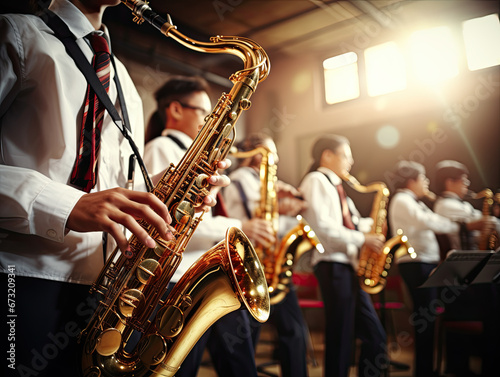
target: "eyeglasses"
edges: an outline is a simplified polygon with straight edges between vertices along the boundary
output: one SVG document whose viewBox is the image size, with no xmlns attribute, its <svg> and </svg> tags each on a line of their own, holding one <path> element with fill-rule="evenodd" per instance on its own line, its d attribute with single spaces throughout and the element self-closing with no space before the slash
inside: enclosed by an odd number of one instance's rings
<svg viewBox="0 0 500 377">
<path fill-rule="evenodd" d="M 178 102 L 182 107 L 195 110 L 199 110 L 203 115 L 208 115 L 209 113 L 210 112 L 203 108 L 202 107 L 194 106 L 180 102 L 178 100 Z"/>
</svg>

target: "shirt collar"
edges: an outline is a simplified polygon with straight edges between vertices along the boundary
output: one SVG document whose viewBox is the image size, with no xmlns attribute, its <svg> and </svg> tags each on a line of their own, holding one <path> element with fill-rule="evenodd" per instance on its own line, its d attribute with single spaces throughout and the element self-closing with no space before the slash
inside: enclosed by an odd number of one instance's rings
<svg viewBox="0 0 500 377">
<path fill-rule="evenodd" d="M 53 0 L 49 8 L 52 11 L 60 17 L 65 23 L 76 38 L 76 39 L 80 39 L 86 36 L 91 33 L 96 32 L 93 26 L 90 22 L 78 8 L 67 0 Z M 107 28 L 103 27 L 104 31 L 97 31 L 101 36 L 103 32 L 107 35 Z M 109 43 L 109 38 L 107 38 L 107 39 Z"/>
<path fill-rule="evenodd" d="M 418 201 L 418 199 L 416 195 L 412 190 L 406 188 L 402 188 L 404 189 L 400 189 L 396 191 L 403 192 L 409 195 L 417 201 Z"/>
<path fill-rule="evenodd" d="M 459 200 L 462 200 L 455 192 L 445 191 L 443 192 L 442 192 L 441 196 L 445 198 L 451 198 Z"/>
<path fill-rule="evenodd" d="M 317 170 L 327 175 L 330 179 L 332 183 L 336 186 L 340 184 L 342 184 L 342 179 L 336 174 L 331 170 L 325 167 L 319 167 Z"/>
</svg>

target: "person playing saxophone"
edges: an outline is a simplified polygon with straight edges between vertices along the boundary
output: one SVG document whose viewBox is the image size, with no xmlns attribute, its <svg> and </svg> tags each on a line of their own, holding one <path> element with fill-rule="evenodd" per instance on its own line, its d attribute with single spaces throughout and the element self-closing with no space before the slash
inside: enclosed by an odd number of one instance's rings
<svg viewBox="0 0 500 377">
<path fill-rule="evenodd" d="M 413 161 L 400 160 L 395 166 L 392 184 L 396 191 L 389 204 L 388 215 L 390 227 L 394 234 L 399 228 L 403 231 L 414 248 L 416 257 L 405 255 L 397 259 L 399 272 L 411 296 L 413 307 L 413 313 L 410 320 L 415 330 L 415 359 L 414 376 L 420 377 L 434 376 L 438 374 L 433 367 L 433 349 L 436 309 L 434 304 L 439 296 L 439 291 L 437 287 L 420 288 L 440 262 L 440 251 L 436 234 L 451 235 L 458 235 L 460 228 L 460 224 L 434 212 L 422 202 L 422 198 L 429 197 L 429 180 L 426 175 L 426 171 L 423 165 Z M 483 220 L 479 220 L 461 224 L 469 229 L 477 229 Z M 431 317 L 424 315 L 430 311 Z"/>
<path fill-rule="evenodd" d="M 268 321 L 276 328 L 278 336 L 277 353 L 281 369 L 281 375 L 285 377 L 302 377 L 307 376 L 306 347 L 306 327 L 293 286 L 281 302 L 271 306 L 271 313 Z M 246 221 L 256 218 L 256 211 L 260 209 L 262 186 L 269 182 L 262 182 L 259 176 L 262 154 L 258 153 L 240 161 L 237 168 L 230 175 L 232 184 L 223 190 L 224 201 L 229 215 Z M 282 181 L 276 183 L 277 188 L 278 210 L 278 237 L 283 235 L 297 223 L 295 216 L 305 208 L 305 202 L 298 198 L 300 192 L 292 186 Z M 274 164 L 278 163 L 277 149 L 273 140 L 267 135 L 260 133 L 256 133 L 248 136 L 238 144 L 238 151 L 245 152 L 261 147 L 267 148 L 274 159 Z M 248 234 L 249 238 L 256 244 L 260 244 L 263 250 L 275 250 L 276 239 L 262 239 L 257 232 Z M 253 335 L 255 345 L 258 341 L 260 326 L 255 323 L 256 329 Z M 270 220 L 266 226 L 275 229 Z"/>
<path fill-rule="evenodd" d="M 79 349 L 76 338 L 96 304 L 88 298 L 89 287 L 96 279 L 115 241 L 124 253 L 130 245 L 122 230 L 124 226 L 145 245 L 154 246 L 154 241 L 136 220 L 141 219 L 155 227 L 160 236 L 166 240 L 173 239 L 170 227 L 171 217 L 164 203 L 146 190 L 146 186 L 138 178 L 134 190 L 126 190 L 128 162 L 133 150 L 108 113 L 100 109 L 92 116 L 84 110 L 93 97 L 86 80 L 60 40 L 45 22 L 59 17 L 73 35 L 86 60 L 91 63 L 95 53 L 103 79 L 109 77 L 108 95 L 119 111 L 128 108 L 130 131 L 140 155 L 144 144 L 143 113 L 141 99 L 125 67 L 116 57 L 114 66 L 109 64 L 109 30 L 102 23 L 102 15 L 107 7 L 119 4 L 118 0 L 53 0 L 49 9 L 55 14 L 44 18 L 33 15 L 0 14 L 0 134 L 1 153 L 0 162 L 0 278 L 2 287 L 12 286 L 11 307 L 16 334 L 9 345 L 14 358 L 9 364 L 9 372 L 15 369 L 18 375 L 57 376 L 80 376 Z M 225 185 L 230 182 L 226 176 L 214 176 L 209 179 L 211 185 Z M 124 101 L 118 101 L 116 80 L 120 79 Z M 205 205 L 215 205 L 215 194 L 205 197 Z M 103 246 L 103 233 L 108 233 L 107 250 Z M 86 144 L 88 135 L 99 148 Z M 220 167 L 227 167 L 229 162 L 223 162 Z M 2 332 L 2 340 L 9 337 Z"/>
<path fill-rule="evenodd" d="M 473 207 L 471 203 L 465 200 L 469 195 L 469 170 L 464 164 L 453 160 L 442 160 L 436 164 L 434 183 L 438 196 L 433 208 L 434 212 L 449 219 L 461 224 L 459 232 L 440 236 L 449 242 L 439 244 L 448 246 L 441 253 L 447 253 L 451 250 L 478 250 L 483 237 L 487 238 L 494 232 L 500 233 L 500 221 L 489 214 L 490 210 L 487 204 L 485 208 L 486 213 Z M 500 315 L 499 290 L 494 284 L 473 284 L 450 302 L 445 303 L 444 319 L 448 320 L 465 321 L 481 321 L 484 327 L 481 342 L 488 345 L 482 354 L 482 368 L 481 375 L 490 376 L 498 373 L 498 368 L 496 360 L 499 351 L 496 340 L 500 337 L 500 328 L 497 323 Z M 475 344 L 469 336 L 461 334 L 448 333 L 446 337 L 446 371 L 458 376 L 467 374 L 472 375 L 469 365 L 471 357 L 475 354 Z M 486 197 L 484 201 L 491 199 Z"/>
<path fill-rule="evenodd" d="M 464 200 L 469 195 L 469 187 L 471 183 L 469 179 L 469 170 L 465 165 L 457 161 L 449 160 L 443 160 L 436 165 L 435 178 L 434 180 L 438 197 L 433 208 L 434 212 L 440 215 L 463 224 L 459 233 L 448 235 L 450 243 L 450 249 L 460 250 L 478 250 L 481 236 L 485 235 L 487 236 L 493 232 L 500 233 L 500 222 L 490 214 L 483 214 L 481 210 L 476 209 L 468 202 Z M 464 226 L 468 223 L 472 223 L 470 226 Z M 480 220 L 484 217 L 483 221 Z"/>
<path fill-rule="evenodd" d="M 308 204 L 303 216 L 315 231 L 325 250 L 324 253 L 315 252 L 312 257 L 314 272 L 318 280 L 325 308 L 325 331 L 324 376 L 340 376 L 345 377 L 349 375 L 355 338 L 362 339 L 361 351 L 358 363 L 358 376 L 379 376 L 387 366 L 386 345 L 386 334 L 371 301 L 370 295 L 361 288 L 356 272 L 360 249 L 365 244 L 375 251 L 381 253 L 385 239 L 383 235 L 369 233 L 373 220 L 369 218 L 361 218 L 352 200 L 345 195 L 342 184 L 342 177 L 349 172 L 354 162 L 348 139 L 338 135 L 327 134 L 318 138 L 312 146 L 313 165 L 305 176 L 299 188 Z"/>
<path fill-rule="evenodd" d="M 154 174 L 170 163 L 177 164 L 187 149 L 192 144 L 204 122 L 205 116 L 210 113 L 211 103 L 208 84 L 203 78 L 187 76 L 172 75 L 156 91 L 157 110 L 153 113 L 148 124 L 144 159 L 149 171 Z M 176 375 L 178 377 L 195 377 L 198 372 L 207 343 L 218 345 L 209 348 L 211 359 L 215 370 L 220 377 L 240 375 L 241 376 L 256 377 L 257 373 L 254 354 L 254 348 L 250 336 L 245 337 L 239 334 L 250 334 L 252 330 L 249 313 L 243 309 L 228 314 L 221 318 L 206 332 L 187 356 Z M 266 242 L 273 241 L 274 237 L 268 224 L 259 219 L 244 221 L 224 215 L 217 215 L 207 212 L 204 216 L 186 249 L 181 263 L 171 280 L 169 290 L 175 285 L 190 266 L 210 248 L 224 238 L 227 228 L 232 226 L 240 228 L 248 235 L 257 235 Z M 219 196 L 218 205 L 224 205 Z"/>
</svg>

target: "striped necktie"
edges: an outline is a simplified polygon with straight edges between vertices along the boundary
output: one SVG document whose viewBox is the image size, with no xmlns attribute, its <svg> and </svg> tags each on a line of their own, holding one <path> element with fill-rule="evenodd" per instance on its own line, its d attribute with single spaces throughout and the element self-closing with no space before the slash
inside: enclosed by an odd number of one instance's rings
<svg viewBox="0 0 500 377">
<path fill-rule="evenodd" d="M 105 109 L 92 88 L 88 85 L 86 93 L 84 110 L 79 145 L 78 156 L 72 174 L 70 182 L 77 187 L 88 193 L 96 184 L 98 173 L 98 161 L 100 141 L 100 137 Z M 107 92 L 109 91 L 110 71 L 110 55 L 108 43 L 104 37 L 96 34 L 91 34 L 88 38 L 95 54 L 92 60 L 92 64 L 100 81 Z"/>
<path fill-rule="evenodd" d="M 342 184 L 340 184 L 336 186 L 339 196 L 341 204 L 343 223 L 343 225 L 347 228 L 355 230 L 356 228 L 352 220 L 351 214 L 348 206 L 347 197 L 344 189 Z"/>
</svg>

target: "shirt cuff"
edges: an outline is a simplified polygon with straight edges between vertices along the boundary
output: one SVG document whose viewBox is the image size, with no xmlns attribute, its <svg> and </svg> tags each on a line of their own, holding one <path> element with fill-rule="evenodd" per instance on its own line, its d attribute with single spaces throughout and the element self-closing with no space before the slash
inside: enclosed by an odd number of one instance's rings
<svg viewBox="0 0 500 377">
<path fill-rule="evenodd" d="M 35 198 L 29 221 L 30 225 L 30 233 L 58 242 L 63 242 L 66 231 L 66 223 L 70 213 L 78 201 L 86 193 L 69 186 L 51 181 L 45 186 Z"/>
</svg>

